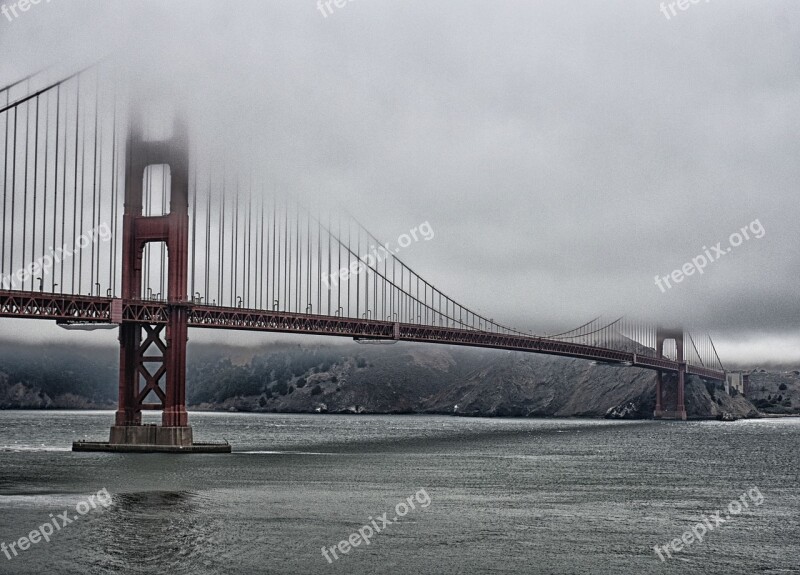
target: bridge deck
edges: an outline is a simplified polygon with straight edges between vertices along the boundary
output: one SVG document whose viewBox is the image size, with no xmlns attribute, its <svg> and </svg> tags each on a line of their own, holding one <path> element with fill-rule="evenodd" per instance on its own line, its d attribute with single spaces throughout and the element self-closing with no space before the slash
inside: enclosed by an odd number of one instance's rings
<svg viewBox="0 0 800 575">
<path fill-rule="evenodd" d="M 567 342 L 540 337 L 494 333 L 484 331 L 390 322 L 386 321 L 201 305 L 186 302 L 175 304 L 159 301 L 132 300 L 126 301 L 114 298 L 66 295 L 0 290 L 0 317 L 54 320 L 62 322 L 116 323 L 123 321 L 146 324 L 166 324 L 171 309 L 180 306 L 189 308 L 189 327 L 198 328 L 274 332 L 375 339 L 384 339 L 490 348 L 545 354 L 628 365 L 657 371 L 678 372 L 681 366 L 677 361 L 630 352 Z M 714 380 L 725 380 L 725 372 L 688 364 L 685 369 L 687 373 Z"/>
</svg>

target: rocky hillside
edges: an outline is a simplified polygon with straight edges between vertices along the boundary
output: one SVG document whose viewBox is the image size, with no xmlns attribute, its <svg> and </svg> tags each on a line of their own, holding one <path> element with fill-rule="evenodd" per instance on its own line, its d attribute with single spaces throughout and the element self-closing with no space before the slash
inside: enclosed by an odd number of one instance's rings
<svg viewBox="0 0 800 575">
<path fill-rule="evenodd" d="M 800 414 L 800 371 L 788 371 L 768 372 L 764 370 L 754 370 L 750 375 L 750 385 L 748 395 L 755 405 L 763 412 L 774 414 Z"/>
<path fill-rule="evenodd" d="M 118 373 L 116 357 L 109 349 L 83 348 L 66 348 L 58 346 L 40 346 L 0 341 L 0 409 L 37 409 L 50 408 L 83 409 L 114 408 L 117 396 L 115 381 Z"/>
<path fill-rule="evenodd" d="M 261 393 L 244 393 L 219 401 L 197 401 L 197 408 L 271 412 L 442 413 L 470 416 L 569 416 L 651 418 L 655 407 L 655 374 L 649 371 L 557 357 L 502 351 L 414 344 L 398 344 L 391 346 L 345 346 L 336 355 L 331 348 L 319 353 L 320 363 L 307 369 L 279 365 L 265 376 L 262 368 L 260 377 L 253 368 L 259 359 L 238 367 L 240 378 L 250 380 L 249 389 L 256 390 L 261 384 Z M 746 398 L 727 395 L 721 385 L 715 386 L 696 378 L 688 378 L 686 394 L 687 413 L 693 418 L 737 418 L 759 416 L 758 412 Z M 675 388 L 666 381 L 666 402 L 675 404 Z M 215 372 L 212 367 L 198 369 L 198 377 Z M 280 361 L 291 363 L 284 352 Z"/>
<path fill-rule="evenodd" d="M 202 345 L 190 346 L 187 380 L 187 400 L 194 409 L 265 412 L 398 413 L 442 413 L 469 416 L 569 416 L 650 418 L 654 410 L 655 376 L 653 372 L 565 358 L 492 350 L 404 343 L 385 345 L 332 344 L 322 345 L 275 344 L 263 349 Z M 0 344 L 0 408 L 112 408 L 116 397 L 116 351 L 112 348 L 101 350 L 65 350 L 49 346 L 34 357 L 21 346 Z M 752 417 L 759 414 L 746 398 L 728 396 L 722 388 L 689 377 L 686 403 L 690 418 Z M 667 382 L 667 403 L 674 403 L 674 387 Z"/>
</svg>

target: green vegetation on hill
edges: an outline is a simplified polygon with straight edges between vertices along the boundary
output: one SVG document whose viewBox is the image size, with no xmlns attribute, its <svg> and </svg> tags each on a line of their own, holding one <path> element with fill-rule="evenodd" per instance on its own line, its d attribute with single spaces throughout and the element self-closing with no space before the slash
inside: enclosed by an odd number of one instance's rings
<svg viewBox="0 0 800 575">
<path fill-rule="evenodd" d="M 0 380 L 8 386 L 21 384 L 30 389 L 42 399 L 46 396 L 53 400 L 58 397 L 67 394 L 78 396 L 93 404 L 103 405 L 117 400 L 117 390 L 118 364 L 113 354 L 101 352 L 94 348 L 73 348 L 0 342 L 0 373 L 5 374 Z M 0 400 L 0 407 L 20 407 L 15 405 L 4 406 Z"/>
<path fill-rule="evenodd" d="M 322 340 L 317 346 L 273 342 L 261 349 L 212 344 L 189 344 L 187 374 L 187 402 L 190 408 L 244 411 L 277 412 L 400 413 L 451 413 L 480 416 L 600 416 L 651 417 L 654 407 L 655 375 L 648 371 L 586 362 L 581 360 L 504 351 L 405 343 L 394 345 L 337 344 Z M 34 346 L 0 342 L 0 408 L 112 408 L 117 400 L 118 354 L 117 347 L 77 348 L 61 345 Z M 723 386 L 689 379 L 686 397 L 690 417 L 708 418 L 727 414 L 738 418 L 756 414 L 749 400 L 725 393 Z M 753 374 L 751 389 L 765 389 L 759 405 L 788 413 L 797 409 L 796 400 L 800 375 Z"/>
<path fill-rule="evenodd" d="M 335 351 L 322 348 L 301 349 L 292 348 L 254 356 L 245 363 L 238 365 L 232 363 L 229 357 L 218 354 L 190 354 L 187 370 L 187 400 L 189 404 L 223 403 L 227 398 L 249 396 L 263 396 L 268 399 L 275 396 L 284 396 L 297 388 L 303 388 L 307 383 L 306 375 L 315 372 L 321 373 L 329 371 L 336 364 L 344 361 L 344 357 Z"/>
</svg>

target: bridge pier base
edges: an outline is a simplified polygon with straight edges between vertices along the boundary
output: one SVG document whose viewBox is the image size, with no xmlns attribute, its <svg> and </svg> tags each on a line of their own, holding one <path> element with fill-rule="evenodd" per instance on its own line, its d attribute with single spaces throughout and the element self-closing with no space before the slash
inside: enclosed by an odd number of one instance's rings
<svg viewBox="0 0 800 575">
<path fill-rule="evenodd" d="M 674 409 L 665 409 L 663 394 L 663 375 L 659 372 L 657 378 L 656 390 L 657 395 L 656 406 L 654 413 L 654 419 L 687 420 L 687 415 L 684 396 L 685 388 L 685 374 L 682 369 L 678 375 L 676 383 L 676 400 Z M 661 395 L 661 401 L 658 400 Z"/>
<path fill-rule="evenodd" d="M 656 405 L 654 415 L 655 419 L 687 420 L 687 413 L 685 407 L 685 372 L 683 368 L 678 374 L 676 385 L 676 398 L 675 409 L 671 410 L 665 409 L 664 390 L 664 377 L 661 371 L 657 373 L 656 388 Z"/>
<path fill-rule="evenodd" d="M 191 426 L 179 427 L 168 427 L 153 425 L 140 425 L 138 426 L 112 426 L 110 434 L 110 444 L 119 445 L 131 444 L 138 445 L 167 445 L 187 447 L 193 445 L 193 435 Z"/>
<path fill-rule="evenodd" d="M 179 427 L 168 427 L 157 425 L 130 425 L 126 426 L 111 426 L 110 439 L 108 443 L 79 441 L 73 443 L 73 451 L 86 452 L 117 452 L 140 453 L 231 453 L 231 446 L 227 444 L 201 444 L 193 442 L 193 434 L 191 426 Z"/>
</svg>

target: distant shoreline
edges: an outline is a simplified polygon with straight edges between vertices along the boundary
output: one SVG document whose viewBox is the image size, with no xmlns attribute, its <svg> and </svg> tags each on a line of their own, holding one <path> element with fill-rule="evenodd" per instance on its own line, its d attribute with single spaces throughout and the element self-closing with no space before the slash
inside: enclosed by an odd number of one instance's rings
<svg viewBox="0 0 800 575">
<path fill-rule="evenodd" d="M 532 420 L 540 419 L 551 420 L 571 420 L 620 421 L 673 421 L 671 420 L 658 420 L 652 417 L 613 418 L 594 415 L 546 415 L 524 416 L 481 414 L 465 414 L 438 412 L 362 412 L 358 413 L 338 411 L 334 412 L 292 411 L 233 411 L 225 409 L 198 409 L 188 408 L 187 411 L 191 414 L 209 413 L 220 414 L 275 415 L 354 416 L 420 416 L 487 419 L 499 419 Z M 0 408 L 0 412 L 40 412 L 44 411 L 57 412 L 95 412 L 112 413 L 116 411 L 116 407 L 80 408 L 70 407 L 28 408 L 5 407 Z M 755 417 L 738 417 L 732 421 L 742 420 L 796 418 L 800 418 L 800 414 L 774 414 L 761 412 Z M 690 416 L 686 421 L 724 421 L 717 417 L 706 417 Z"/>
</svg>

